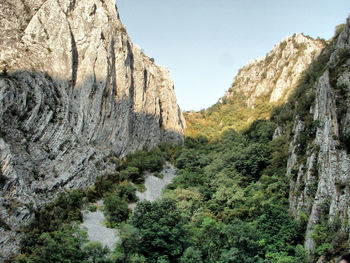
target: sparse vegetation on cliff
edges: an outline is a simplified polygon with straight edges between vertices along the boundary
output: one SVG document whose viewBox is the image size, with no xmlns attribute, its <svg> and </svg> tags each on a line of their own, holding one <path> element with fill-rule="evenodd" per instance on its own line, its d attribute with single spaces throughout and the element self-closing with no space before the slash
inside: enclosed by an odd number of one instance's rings
<svg viewBox="0 0 350 263">
<path fill-rule="evenodd" d="M 248 127 L 254 120 L 261 119 L 269 119 L 273 110 L 278 106 L 283 105 L 296 87 L 301 76 L 300 68 L 307 69 L 309 65 L 325 44 L 323 41 L 299 34 L 297 34 L 284 40 L 266 55 L 264 59 L 259 59 L 251 62 L 246 66 L 240 69 L 231 87 L 222 99 L 214 105 L 207 109 L 199 112 L 189 112 L 185 113 L 187 123 L 186 136 L 196 136 L 200 134 L 206 135 L 210 138 L 216 137 L 227 128 L 231 128 L 240 131 Z"/>
<path fill-rule="evenodd" d="M 18 64 L 31 68 L 32 72 L 7 72 L 5 68 L 0 76 L 2 85 L 0 106 L 4 109 L 0 122 L 1 159 L 0 180 L 2 213 L 0 217 L 1 245 L 11 246 L 15 236 L 23 237 L 20 254 L 6 262 L 25 263 L 254 263 L 316 263 L 321 257 L 328 261 L 349 250 L 349 203 L 350 131 L 349 110 L 350 65 L 349 24 L 337 26 L 335 38 L 326 42 L 298 34 L 285 39 L 263 58 L 255 60 L 240 70 L 230 89 L 220 101 L 206 110 L 185 113 L 188 123 L 187 136 L 181 145 L 184 126 L 182 114 L 175 102 L 172 82 L 166 69 L 154 65 L 154 60 L 132 45 L 118 17 L 114 1 L 97 1 L 89 12 L 83 1 L 78 9 L 74 0 L 67 15 L 58 10 L 38 7 L 35 18 L 43 17 L 47 24 L 28 18 L 28 26 L 21 37 L 28 45 L 23 54 L 17 49 L 17 58 L 9 59 L 13 71 Z M 89 242 L 85 231 L 79 226 L 83 218 L 82 210 L 98 211 L 104 220 L 101 206 L 107 219 L 105 230 L 119 230 L 119 242 L 111 251 L 97 242 Z M 176 177 L 166 188 L 161 199 L 135 203 L 145 197 L 136 191 L 147 188 L 156 192 L 164 186 L 145 184 L 145 174 L 154 173 L 156 181 L 165 176 L 171 181 L 175 176 L 176 165 Z M 69 45 L 51 39 L 56 33 L 55 19 L 45 19 L 58 13 L 61 34 L 65 34 Z M 35 63 L 53 75 L 71 75 L 69 79 L 52 79 L 48 73 L 36 72 Z M 79 28 L 73 16 L 94 22 Z M 29 57 L 34 48 L 30 44 L 35 40 L 38 58 Z M 29 224 L 19 227 L 27 218 L 32 218 Z M 62 61 L 57 49 L 67 56 Z M 170 138 L 174 143 L 157 143 Z M 171 168 L 162 170 L 168 162 L 172 164 Z M 115 243 L 104 236 L 107 243 Z"/>
</svg>

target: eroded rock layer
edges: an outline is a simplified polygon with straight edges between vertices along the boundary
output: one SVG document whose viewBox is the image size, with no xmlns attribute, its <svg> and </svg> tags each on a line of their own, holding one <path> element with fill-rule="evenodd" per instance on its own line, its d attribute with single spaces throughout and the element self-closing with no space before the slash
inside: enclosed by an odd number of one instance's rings
<svg viewBox="0 0 350 263">
<path fill-rule="evenodd" d="M 350 103 L 350 28 L 349 19 L 344 27 L 338 27 L 343 30 L 331 40 L 321 55 L 323 59 L 318 67 L 322 71 L 314 73 L 320 75 L 311 91 L 311 95 L 306 93 L 305 96 L 314 97 L 313 103 L 308 111 L 311 118 L 299 118 L 295 120 L 289 152 L 287 175 L 290 179 L 291 185 L 289 198 L 291 211 L 294 216 L 299 218 L 306 215 L 308 219 L 307 225 L 305 247 L 310 254 L 315 253 L 315 247 L 321 244 L 316 244 L 313 234 L 316 226 L 322 224 L 326 221 L 331 225 L 340 222 L 341 226 L 338 233 L 328 233 L 334 235 L 331 246 L 335 248 L 342 248 L 342 243 L 347 244 L 350 240 L 348 225 L 350 214 L 350 111 Z"/>
<path fill-rule="evenodd" d="M 174 85 L 169 72 L 166 68 L 158 66 L 137 47 L 132 44 L 119 18 L 114 0 L 49 0 L 45 1 L 17 0 L 1 1 L 0 32 L 0 123 L 0 155 L 1 175 L 0 210 L 0 241 L 1 253 L 5 258 L 17 252 L 19 241 L 19 229 L 31 218 L 34 209 L 51 200 L 64 189 L 84 187 L 90 185 L 101 172 L 109 169 L 106 157 L 111 155 L 122 156 L 129 152 L 147 146 L 152 146 L 162 141 L 182 141 L 185 122 L 177 103 L 174 91 Z"/>
<path fill-rule="evenodd" d="M 263 97 L 266 102 L 274 103 L 278 102 L 282 103 L 286 101 L 294 90 L 302 74 L 308 67 L 312 61 L 320 52 L 325 44 L 320 40 L 316 40 L 299 33 L 284 39 L 279 43 L 264 57 L 253 60 L 241 69 L 235 78 L 231 88 L 229 89 L 221 100 L 233 98 L 239 93 L 243 93 L 248 107 L 255 107 L 258 98 Z"/>
</svg>

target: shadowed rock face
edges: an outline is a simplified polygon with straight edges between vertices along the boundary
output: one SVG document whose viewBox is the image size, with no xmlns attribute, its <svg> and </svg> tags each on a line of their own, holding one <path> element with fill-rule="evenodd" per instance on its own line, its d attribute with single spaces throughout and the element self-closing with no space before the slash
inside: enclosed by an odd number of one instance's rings
<svg viewBox="0 0 350 263">
<path fill-rule="evenodd" d="M 316 245 L 312 235 L 315 225 L 319 224 L 326 219 L 331 222 L 338 217 L 344 222 L 348 222 L 350 217 L 350 142 L 350 110 L 349 106 L 350 102 L 350 26 L 348 17 L 345 27 L 325 51 L 329 52 L 329 59 L 325 63 L 323 72 L 313 88 L 315 92 L 315 100 L 310 109 L 313 119 L 317 126 L 315 130 L 315 138 L 307 145 L 305 157 L 299 161 L 297 150 L 298 145 L 297 140 L 306 129 L 305 123 L 297 118 L 294 125 L 292 142 L 290 144 L 287 168 L 287 175 L 290 179 L 290 193 L 289 197 L 291 213 L 297 217 L 304 212 L 308 217 L 305 246 L 308 252 L 312 254 Z M 340 242 L 348 242 L 350 238 L 347 223 L 343 224 L 342 232 L 345 236 L 343 241 L 338 237 L 334 242 L 335 246 L 341 244 Z"/>
<path fill-rule="evenodd" d="M 2 181 L 0 179 L 0 241 L 1 253 L 5 258 L 18 251 L 19 235 L 16 231 L 32 217 L 32 210 L 51 200 L 64 189 L 85 187 L 92 183 L 99 173 L 110 170 L 106 157 L 112 154 L 120 156 L 145 146 L 152 146 L 162 141 L 182 141 L 185 122 L 176 100 L 173 82 L 167 69 L 156 65 L 137 47 L 132 44 L 118 16 L 118 12 L 113 0 L 75 0 L 19 1 L 11 0 L 1 2 L 0 33 L 0 123 L 0 160 Z"/>
</svg>

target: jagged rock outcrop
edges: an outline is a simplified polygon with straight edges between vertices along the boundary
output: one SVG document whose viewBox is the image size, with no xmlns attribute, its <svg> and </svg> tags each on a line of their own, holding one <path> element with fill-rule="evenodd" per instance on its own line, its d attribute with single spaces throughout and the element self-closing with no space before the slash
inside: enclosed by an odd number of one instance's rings
<svg viewBox="0 0 350 263">
<path fill-rule="evenodd" d="M 350 239 L 347 222 L 349 222 L 350 216 L 350 112 L 349 106 L 350 102 L 350 26 L 348 21 L 341 33 L 332 40 L 323 52 L 323 56 L 327 58 L 322 71 L 313 89 L 315 98 L 310 110 L 314 132 L 314 137 L 309 140 L 307 145 L 300 145 L 300 138 L 308 132 L 306 126 L 310 127 L 310 121 L 296 120 L 293 131 L 294 136 L 290 145 L 287 175 L 291 179 L 290 198 L 290 206 L 292 214 L 296 217 L 306 213 L 308 219 L 306 234 L 305 247 L 312 256 L 317 245 L 312 235 L 315 226 L 326 220 L 331 223 L 338 219 L 343 223 L 340 230 L 341 236 L 334 236 L 331 244 L 335 250 L 341 248 L 343 242 L 347 243 Z M 301 146 L 307 150 L 302 157 L 297 149 Z M 327 233 L 331 235 L 336 233 Z"/>
<path fill-rule="evenodd" d="M 272 103 L 279 102 L 283 102 L 287 100 L 295 88 L 302 74 L 310 64 L 315 56 L 317 56 L 324 47 L 324 43 L 320 40 L 316 40 L 299 33 L 289 37 L 287 37 L 279 43 L 264 57 L 256 59 L 251 61 L 239 71 L 233 82 L 232 86 L 221 99 L 221 101 L 226 99 L 233 98 L 241 93 L 245 96 L 246 103 L 248 107 L 254 107 L 258 98 L 263 96 L 265 101 Z"/>
<path fill-rule="evenodd" d="M 0 241 L 1 253 L 5 258 L 18 251 L 20 228 L 31 218 L 34 209 L 51 200 L 64 189 L 68 189 L 89 186 L 101 172 L 110 169 L 106 157 L 111 155 L 122 156 L 131 151 L 147 146 L 152 146 L 162 141 L 177 141 L 182 140 L 185 122 L 176 101 L 173 82 L 167 69 L 158 66 L 137 47 L 132 44 L 119 18 L 115 2 L 111 0 L 38 0 L 8 0 L 0 3 L 0 108 L 0 164 L 1 168 L 0 217 Z"/>
<path fill-rule="evenodd" d="M 250 62 L 240 70 L 234 79 L 232 86 L 219 101 L 219 102 L 204 111 L 198 112 L 189 112 L 185 114 L 188 125 L 186 131 L 187 135 L 194 136 L 199 133 L 211 136 L 218 133 L 227 128 L 232 128 L 236 130 L 241 130 L 248 127 L 255 119 L 265 119 L 269 118 L 274 107 L 283 104 L 294 91 L 303 73 L 308 67 L 315 57 L 317 57 L 325 45 L 324 41 L 312 38 L 299 33 L 284 39 L 278 44 L 264 57 L 256 59 Z"/>
</svg>

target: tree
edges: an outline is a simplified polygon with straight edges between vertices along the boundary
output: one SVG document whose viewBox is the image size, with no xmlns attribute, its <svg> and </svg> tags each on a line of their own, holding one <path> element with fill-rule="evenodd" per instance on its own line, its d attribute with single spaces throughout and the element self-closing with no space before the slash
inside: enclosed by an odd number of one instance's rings
<svg viewBox="0 0 350 263">
<path fill-rule="evenodd" d="M 124 223 L 120 223 L 119 231 L 120 239 L 116 249 L 117 252 L 120 252 L 120 256 L 121 260 L 124 263 L 133 262 L 137 262 L 139 261 L 135 261 L 138 256 L 138 248 L 140 244 L 141 240 L 141 237 L 138 229 L 133 226 L 129 224 Z"/>
<path fill-rule="evenodd" d="M 88 255 L 81 249 L 81 245 L 86 242 L 86 234 L 75 227 L 71 229 L 61 229 L 52 233 L 45 232 L 40 235 L 38 242 L 32 249 L 33 252 L 31 256 L 25 257 L 20 257 L 14 262 L 25 262 L 48 263 L 63 263 L 70 262 L 74 263 L 83 262 L 88 258 Z"/>
<path fill-rule="evenodd" d="M 111 262 L 104 257 L 109 253 L 109 249 L 106 247 L 102 247 L 101 243 L 97 242 L 90 242 L 83 246 L 83 250 L 84 252 L 87 256 L 89 260 L 89 262 L 96 263 L 104 263 Z"/>
<path fill-rule="evenodd" d="M 121 182 L 123 183 L 119 184 L 116 190 L 118 196 L 123 199 L 128 201 L 129 202 L 136 202 L 138 199 L 136 195 L 136 188 L 131 184 L 127 182 Z"/>
<path fill-rule="evenodd" d="M 147 260 L 147 262 L 156 263 L 158 259 L 168 257 L 169 262 L 176 262 L 182 254 L 184 250 L 187 238 L 187 234 L 184 225 L 184 220 L 178 210 L 174 201 L 170 199 L 162 199 L 153 203 L 149 202 L 143 202 L 138 204 L 130 220 L 130 224 L 139 229 L 141 240 L 139 247 L 139 253 L 145 256 Z"/>
<path fill-rule="evenodd" d="M 200 250 L 192 247 L 188 247 L 183 254 L 183 256 L 181 257 L 179 262 L 182 263 L 202 263 L 202 254 Z"/>
<path fill-rule="evenodd" d="M 194 229 L 195 241 L 196 246 L 201 249 L 203 256 L 209 262 L 214 262 L 218 259 L 220 255 L 220 251 L 223 247 L 226 241 L 225 235 L 222 231 L 222 224 L 218 223 L 213 219 L 208 217 L 204 217 L 202 222 L 198 228 Z"/>
<path fill-rule="evenodd" d="M 104 202 L 105 208 L 107 212 L 109 220 L 113 227 L 120 223 L 127 220 L 129 216 L 130 210 L 129 211 L 127 202 L 116 195 L 110 195 L 104 199 Z"/>
<path fill-rule="evenodd" d="M 120 175 L 122 180 L 127 180 L 129 179 L 134 182 L 137 183 L 141 182 L 143 180 L 142 175 L 139 170 L 139 168 L 132 166 L 128 166 L 127 168 L 121 171 L 120 170 Z"/>
</svg>

